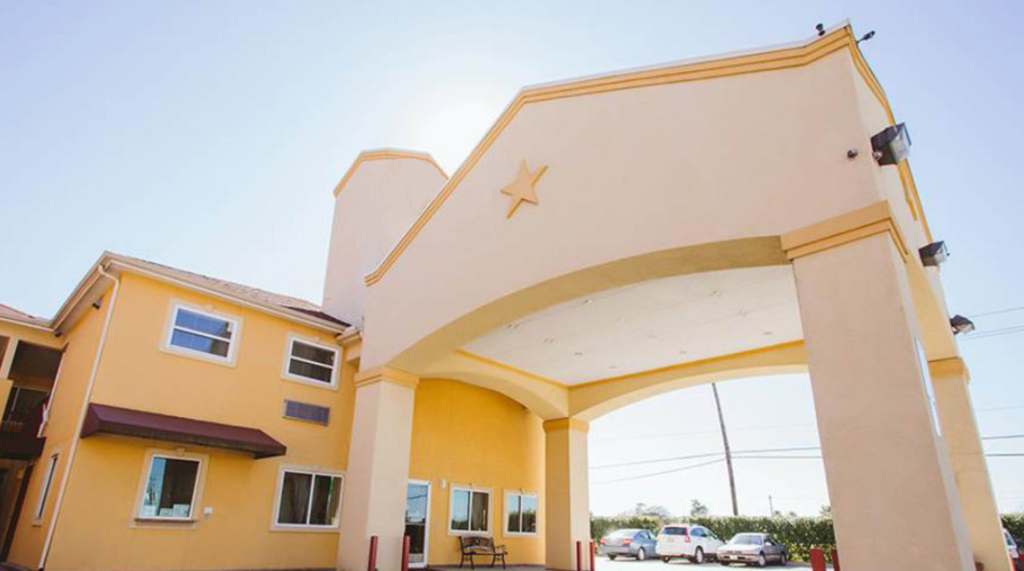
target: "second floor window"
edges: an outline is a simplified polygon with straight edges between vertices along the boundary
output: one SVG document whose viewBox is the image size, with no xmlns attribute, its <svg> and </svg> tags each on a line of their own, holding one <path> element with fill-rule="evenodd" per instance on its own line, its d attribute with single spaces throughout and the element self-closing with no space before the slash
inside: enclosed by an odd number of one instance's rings
<svg viewBox="0 0 1024 571">
<path fill-rule="evenodd" d="M 289 350 L 284 377 L 294 380 L 305 381 L 332 386 L 336 385 L 336 364 L 339 353 L 338 348 L 319 344 L 292 336 L 289 340 Z"/>
<path fill-rule="evenodd" d="M 169 349 L 220 362 L 233 362 L 237 339 L 238 322 L 232 319 L 215 315 L 178 304 L 174 309 L 171 326 L 167 342 Z"/>
</svg>

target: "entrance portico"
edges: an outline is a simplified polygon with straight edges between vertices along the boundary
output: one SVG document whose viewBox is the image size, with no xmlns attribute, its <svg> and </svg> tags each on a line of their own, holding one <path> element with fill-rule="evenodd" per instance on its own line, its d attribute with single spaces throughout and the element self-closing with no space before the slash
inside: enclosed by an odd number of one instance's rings
<svg viewBox="0 0 1024 571">
<path fill-rule="evenodd" d="M 391 150 L 365 154 L 339 184 L 325 306 L 348 321 L 361 324 L 360 370 L 338 563 L 346 571 L 365 567 L 369 536 L 380 536 L 379 569 L 396 569 L 401 541 L 418 382 L 437 379 L 474 385 L 516 401 L 544 424 L 543 487 L 539 535 L 547 568 L 576 569 L 576 543 L 589 541 L 586 423 L 630 402 L 683 387 L 730 378 L 810 371 L 842 566 L 851 571 L 919 569 L 970 571 L 977 559 L 988 569 L 1009 569 L 994 553 L 994 508 L 965 391 L 957 386 L 938 392 L 943 434 L 955 434 L 953 469 L 928 396 L 928 363 L 957 358 L 936 268 L 925 268 L 916 252 L 932 240 L 907 162 L 883 167 L 872 158 L 870 136 L 895 123 L 889 105 L 846 26 L 806 43 L 733 57 L 685 63 L 523 90 L 458 172 L 448 180 L 425 155 Z M 481 521 L 492 518 L 494 499 L 482 504 Z M 435 493 L 448 494 L 440 477 Z"/>
</svg>

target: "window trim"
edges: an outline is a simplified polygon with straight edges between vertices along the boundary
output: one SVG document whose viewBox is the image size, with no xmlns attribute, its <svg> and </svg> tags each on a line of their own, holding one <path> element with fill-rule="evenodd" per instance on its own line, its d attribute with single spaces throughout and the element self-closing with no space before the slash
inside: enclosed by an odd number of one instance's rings
<svg viewBox="0 0 1024 571">
<path fill-rule="evenodd" d="M 340 516 L 344 499 L 347 476 L 344 470 L 323 469 L 318 467 L 302 466 L 282 464 L 278 470 L 277 483 L 273 500 L 271 523 L 270 527 L 271 531 L 325 533 L 338 533 L 340 529 Z M 336 516 L 338 525 L 296 524 L 285 524 L 279 523 L 281 496 L 283 489 L 285 474 L 289 472 L 313 475 L 312 486 L 317 475 L 341 478 L 341 485 L 339 494 L 338 509 Z M 313 495 L 311 489 L 309 502 L 312 503 Z"/>
<path fill-rule="evenodd" d="M 234 367 L 237 362 L 237 354 L 241 339 L 243 319 L 239 316 L 209 309 L 203 309 L 195 305 L 178 300 L 172 300 L 165 330 L 163 343 L 161 349 L 166 352 L 222 365 Z M 207 317 L 228 322 L 232 325 L 232 338 L 228 340 L 200 332 L 186 330 L 187 332 L 220 340 L 228 343 L 228 354 L 224 357 L 172 344 L 172 338 L 176 325 L 177 317 L 181 309 Z"/>
<path fill-rule="evenodd" d="M 471 485 L 450 484 L 449 498 L 447 520 L 447 525 L 448 535 L 453 536 L 491 536 L 493 527 L 491 522 L 494 509 L 494 495 L 491 488 L 475 487 Z M 488 495 L 488 509 L 486 519 L 486 529 L 481 531 L 465 530 L 457 530 L 452 527 L 454 499 L 455 491 L 466 491 L 471 492 L 470 497 L 469 513 L 470 519 L 469 524 L 471 528 L 472 508 L 472 492 L 484 493 Z"/>
<path fill-rule="evenodd" d="M 540 508 L 539 493 L 523 490 L 515 490 L 505 489 L 503 499 L 503 532 L 505 536 L 516 536 L 529 537 L 539 535 L 540 521 Z M 532 497 L 536 503 L 536 521 L 535 530 L 531 532 L 515 531 L 508 530 L 509 509 L 511 504 L 509 500 L 509 496 Z M 522 527 L 522 511 L 520 507 L 520 527 Z"/>
<path fill-rule="evenodd" d="M 50 454 L 47 469 L 37 499 L 35 509 L 33 513 L 33 525 L 41 525 L 45 514 L 46 504 L 52 490 L 52 484 L 58 468 L 60 460 L 60 450 L 55 450 Z"/>
<path fill-rule="evenodd" d="M 325 389 L 338 390 L 339 370 L 342 358 L 340 347 L 324 343 L 319 339 L 293 333 L 289 333 L 286 340 L 283 365 L 281 374 L 283 379 Z M 333 352 L 334 356 L 334 364 L 331 368 L 331 381 L 328 383 L 299 375 L 292 374 L 289 370 L 295 341 L 308 345 Z M 300 357 L 295 357 L 296 359 L 326 368 L 324 364 L 309 361 Z"/>
<path fill-rule="evenodd" d="M 200 497 L 201 483 L 204 478 L 206 458 L 205 456 L 162 450 L 155 450 L 146 455 L 143 473 L 143 478 L 138 495 L 134 516 L 135 521 L 155 523 L 171 522 L 182 523 L 192 523 L 198 521 L 196 510 Z M 142 514 L 146 487 L 152 474 L 154 460 L 158 458 L 194 462 L 198 465 L 190 505 L 188 517 L 163 517 L 156 515 L 149 516 Z"/>
</svg>

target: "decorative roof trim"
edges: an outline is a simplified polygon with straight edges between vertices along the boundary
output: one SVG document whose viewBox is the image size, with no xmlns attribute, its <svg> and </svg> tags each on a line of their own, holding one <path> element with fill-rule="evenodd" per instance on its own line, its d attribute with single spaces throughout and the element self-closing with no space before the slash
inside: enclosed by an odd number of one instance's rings
<svg viewBox="0 0 1024 571">
<path fill-rule="evenodd" d="M 530 103 L 638 88 L 802 67 L 844 49 L 851 53 L 855 67 L 886 112 L 890 122 L 894 123 L 894 116 L 884 92 L 860 51 L 850 23 L 846 22 L 827 31 L 825 35 L 802 42 L 761 50 L 708 58 L 703 58 L 671 64 L 530 87 L 521 90 L 463 163 L 400 240 L 374 270 L 363 279 L 369 287 L 381 280 L 473 168 L 524 106 Z M 908 167 L 901 167 L 901 180 L 912 212 L 921 223 L 928 237 L 930 232 L 920 208 L 920 201 Z"/>
<path fill-rule="evenodd" d="M 448 176 L 432 156 L 428 153 L 416 151 L 392 148 L 383 148 L 379 149 L 365 150 L 360 153 L 335 188 L 334 193 L 335 199 L 339 196 L 355 173 L 362 164 L 366 162 L 384 160 L 411 159 L 424 161 L 434 166 L 447 181 Z"/>
</svg>

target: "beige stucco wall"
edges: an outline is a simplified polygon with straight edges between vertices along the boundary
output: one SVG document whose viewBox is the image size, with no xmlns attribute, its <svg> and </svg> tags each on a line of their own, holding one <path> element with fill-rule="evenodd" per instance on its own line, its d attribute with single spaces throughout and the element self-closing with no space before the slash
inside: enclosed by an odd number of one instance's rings
<svg viewBox="0 0 1024 571">
<path fill-rule="evenodd" d="M 411 370 L 483 332 L 468 327 L 432 355 L 412 355 L 406 351 L 446 325 L 508 295 L 575 271 L 652 252 L 750 237 L 775 236 L 884 199 L 876 183 L 878 167 L 870 157 L 869 128 L 862 120 L 856 85 L 861 80 L 850 52 L 842 49 L 802 67 L 535 102 L 522 107 L 382 278 L 369 289 L 363 360 L 368 367 L 389 363 Z M 523 206 L 512 219 L 505 219 L 508 198 L 498 190 L 510 182 L 523 158 L 533 168 L 550 167 L 536 187 L 541 204 Z M 856 160 L 848 160 L 846 150 L 855 147 L 865 150 Z"/>
</svg>

